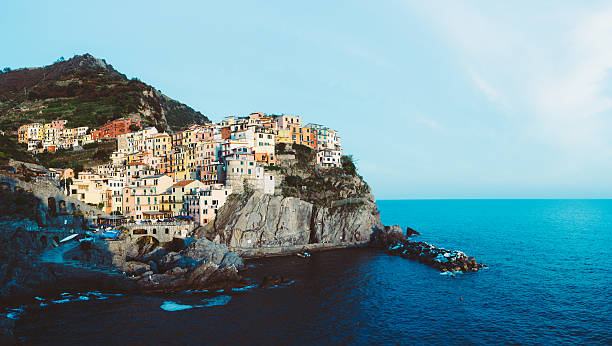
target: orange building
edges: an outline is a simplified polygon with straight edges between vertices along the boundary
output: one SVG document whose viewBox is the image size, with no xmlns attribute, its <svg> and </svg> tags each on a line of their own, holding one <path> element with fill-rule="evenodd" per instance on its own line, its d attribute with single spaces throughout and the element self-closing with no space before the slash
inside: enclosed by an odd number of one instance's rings
<svg viewBox="0 0 612 346">
<path fill-rule="evenodd" d="M 308 127 L 296 126 L 290 127 L 291 133 L 291 140 L 293 144 L 298 144 L 308 146 L 312 148 L 317 148 L 316 136 L 314 130 Z"/>
<path fill-rule="evenodd" d="M 108 122 L 98 129 L 92 131 L 91 136 L 92 140 L 97 140 L 103 138 L 114 138 L 122 134 L 131 133 L 130 126 L 132 125 L 141 126 L 139 119 L 129 118 L 121 118 Z"/>
<path fill-rule="evenodd" d="M 226 127 L 221 128 L 221 135 L 222 139 L 230 139 L 231 137 L 231 128 L 230 126 L 226 126 Z"/>
</svg>

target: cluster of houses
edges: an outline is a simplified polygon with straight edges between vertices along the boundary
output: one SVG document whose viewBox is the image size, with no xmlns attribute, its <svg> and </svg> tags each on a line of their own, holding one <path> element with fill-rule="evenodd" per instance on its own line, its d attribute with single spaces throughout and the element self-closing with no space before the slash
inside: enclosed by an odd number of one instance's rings
<svg viewBox="0 0 612 346">
<path fill-rule="evenodd" d="M 37 123 L 32 123 L 24 125 L 18 128 L 18 141 L 27 145 L 27 150 L 34 152 L 53 152 L 59 149 L 72 149 L 85 144 L 92 143 L 104 138 L 114 138 L 119 135 L 129 133 L 136 128 L 140 128 L 140 120 L 132 118 L 122 118 L 108 122 L 100 128 L 89 132 L 87 127 L 66 128 L 67 120 L 55 120 L 45 124 Z"/>
<path fill-rule="evenodd" d="M 32 123 L 21 126 L 18 130 L 18 142 L 27 144 L 28 148 L 27 150 L 37 152 L 48 151 L 52 152 L 58 149 L 70 149 L 77 146 L 93 142 L 91 135 L 87 134 L 88 127 L 65 128 L 67 120 L 55 120 L 44 124 L 38 123 Z"/>
<path fill-rule="evenodd" d="M 86 203 L 100 206 L 106 213 L 125 216 L 133 221 L 187 217 L 202 225 L 211 221 L 231 193 L 240 193 L 246 189 L 258 190 L 273 195 L 275 188 L 275 175 L 264 168 L 277 165 L 275 146 L 280 143 L 305 145 L 315 150 L 318 164 L 323 167 L 340 167 L 342 152 L 340 138 L 337 132 L 322 125 L 314 124 L 303 125 L 299 116 L 281 116 L 253 113 L 246 117 L 228 117 L 219 123 L 192 126 L 186 130 L 170 133 L 160 133 L 154 126 L 131 132 L 124 119 L 119 119 L 123 125 L 105 126 L 103 132 L 97 132 L 96 138 L 117 137 L 117 150 L 112 153 L 110 162 L 79 173 L 68 187 L 68 193 Z"/>
</svg>

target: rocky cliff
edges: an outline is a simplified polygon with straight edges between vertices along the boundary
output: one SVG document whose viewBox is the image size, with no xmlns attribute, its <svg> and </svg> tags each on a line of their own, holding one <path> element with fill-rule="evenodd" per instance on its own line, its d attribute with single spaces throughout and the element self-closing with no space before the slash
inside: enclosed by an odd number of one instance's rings
<svg viewBox="0 0 612 346">
<path fill-rule="evenodd" d="M 265 195 L 259 192 L 255 192 L 248 196 L 235 195 L 230 197 L 226 203 L 219 211 L 214 221 L 199 231 L 199 236 L 205 236 L 210 239 L 218 239 L 232 248 L 282 247 L 299 246 L 322 243 L 331 245 L 344 244 L 352 244 L 369 241 L 371 235 L 374 229 L 381 226 L 380 218 L 373 196 L 369 196 L 353 203 L 349 203 L 335 207 L 322 207 L 298 198 L 275 195 Z"/>
<path fill-rule="evenodd" d="M 362 177 L 357 174 L 350 157 L 345 157 L 343 167 L 324 169 L 316 166 L 315 151 L 303 145 L 277 145 L 278 163 L 271 172 L 276 176 L 277 189 L 275 195 L 267 195 L 260 192 L 246 192 L 232 195 L 219 211 L 214 221 L 197 231 L 196 236 L 219 240 L 235 250 L 246 249 L 285 248 L 286 252 L 298 251 L 305 249 L 361 244 L 369 241 L 373 231 L 378 228 L 382 227 L 375 199 Z M 275 251 L 276 255 L 284 251 Z M 266 255 L 265 251 L 257 253 Z"/>
</svg>

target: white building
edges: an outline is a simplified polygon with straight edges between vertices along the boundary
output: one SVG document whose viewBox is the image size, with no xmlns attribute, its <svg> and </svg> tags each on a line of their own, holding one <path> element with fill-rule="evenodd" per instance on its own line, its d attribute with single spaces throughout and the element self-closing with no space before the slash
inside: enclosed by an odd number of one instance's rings
<svg viewBox="0 0 612 346">
<path fill-rule="evenodd" d="M 220 185 L 207 185 L 198 189 L 196 193 L 188 197 L 188 215 L 192 217 L 199 225 L 203 225 L 212 221 L 215 217 L 219 208 L 221 208 L 225 203 L 228 197 L 232 192 L 231 188 Z"/>
</svg>

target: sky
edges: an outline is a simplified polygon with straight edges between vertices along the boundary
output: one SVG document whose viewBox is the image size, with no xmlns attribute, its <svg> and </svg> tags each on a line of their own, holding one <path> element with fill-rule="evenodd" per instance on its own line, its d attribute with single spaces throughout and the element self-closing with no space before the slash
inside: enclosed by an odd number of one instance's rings
<svg viewBox="0 0 612 346">
<path fill-rule="evenodd" d="M 612 78 L 612 2 L 538 1 L 310 1 L 306 2 L 268 1 L 209 2 L 205 1 L 12 1 L 4 2 L 0 17 L 0 30 L 3 34 L 0 67 L 16 68 L 49 65 L 59 58 L 88 53 L 105 60 L 130 78 L 134 76 L 217 121 L 228 115 L 246 115 L 252 112 L 301 115 L 305 122 L 322 123 L 340 132 L 345 154 L 352 154 L 377 199 L 460 198 L 612 198 Z"/>
</svg>

